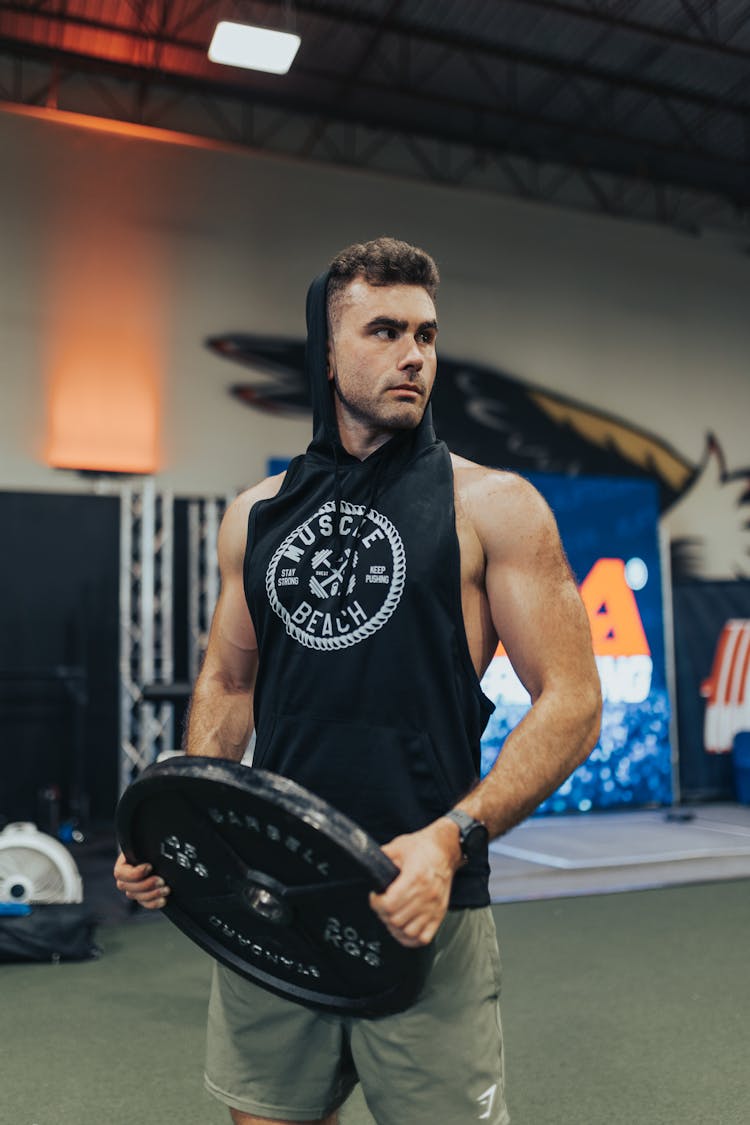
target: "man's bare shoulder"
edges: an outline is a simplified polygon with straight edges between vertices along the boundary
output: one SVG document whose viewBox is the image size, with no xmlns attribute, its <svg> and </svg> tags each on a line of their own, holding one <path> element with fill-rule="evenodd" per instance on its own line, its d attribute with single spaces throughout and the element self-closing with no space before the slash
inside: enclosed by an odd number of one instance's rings
<svg viewBox="0 0 750 1125">
<path fill-rule="evenodd" d="M 488 467 L 451 453 L 455 484 L 463 500 L 470 502 L 480 502 L 492 505 L 534 505 L 539 501 L 544 502 L 538 490 L 528 481 L 515 472 Z"/>
<path fill-rule="evenodd" d="M 515 472 L 490 468 L 451 453 L 457 497 L 483 543 L 493 542 L 498 545 L 508 536 L 515 537 L 522 533 L 526 535 L 545 532 L 555 528 L 554 518 L 544 498 L 530 482 Z"/>
<path fill-rule="evenodd" d="M 242 514 L 247 516 L 254 504 L 262 500 L 269 499 L 276 495 L 279 491 L 286 475 L 285 471 L 266 478 L 255 485 L 245 490 L 238 495 L 230 507 L 235 508 Z"/>
<path fill-rule="evenodd" d="M 234 499 L 225 512 L 219 534 L 219 558 L 222 565 L 242 565 L 247 541 L 248 518 L 251 510 L 256 503 L 274 497 L 279 491 L 286 474 L 283 472 L 267 478 L 242 492 Z"/>
</svg>

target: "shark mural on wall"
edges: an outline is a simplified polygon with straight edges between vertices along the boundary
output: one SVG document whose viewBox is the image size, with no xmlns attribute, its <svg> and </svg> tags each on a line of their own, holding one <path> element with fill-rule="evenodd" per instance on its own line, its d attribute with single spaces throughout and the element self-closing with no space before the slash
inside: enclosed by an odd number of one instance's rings
<svg viewBox="0 0 750 1125">
<path fill-rule="evenodd" d="M 575 476 L 618 476 L 641 477 L 656 481 L 659 490 L 661 521 L 671 545 L 673 580 L 692 579 L 717 582 L 750 579 L 750 467 L 728 469 L 717 437 L 708 433 L 699 461 L 691 461 L 654 434 L 560 395 L 535 387 L 493 367 L 441 357 L 432 402 L 437 432 L 453 451 L 472 460 L 525 473 L 554 473 Z M 225 334 L 205 341 L 210 352 L 250 369 L 261 377 L 231 385 L 231 395 L 254 409 L 280 416 L 305 416 L 312 411 L 304 374 L 304 341 L 263 335 Z"/>
</svg>

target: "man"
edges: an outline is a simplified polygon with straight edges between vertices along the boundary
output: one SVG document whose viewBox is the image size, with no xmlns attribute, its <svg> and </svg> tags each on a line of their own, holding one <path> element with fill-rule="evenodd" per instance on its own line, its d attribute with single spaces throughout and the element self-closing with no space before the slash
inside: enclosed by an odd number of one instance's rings
<svg viewBox="0 0 750 1125">
<path fill-rule="evenodd" d="M 376 838 L 401 871 L 397 879 L 370 903 L 396 940 L 410 947 L 436 942 L 431 972 L 418 1001 L 404 1013 L 373 1020 L 333 1017 L 274 996 L 222 967 L 215 968 L 209 1015 L 207 1086 L 229 1106 L 235 1125 L 299 1122 L 335 1124 L 338 1109 L 358 1079 L 378 1125 L 454 1125 L 477 1120 L 504 1125 L 503 1057 L 498 1008 L 499 960 L 489 904 L 487 841 L 519 823 L 587 757 L 599 736 L 600 696 L 587 619 L 563 553 L 553 516 L 540 495 L 523 479 L 452 456 L 434 434 L 428 402 L 436 374 L 436 265 L 423 251 L 386 237 L 342 251 L 308 294 L 307 370 L 314 403 L 314 438 L 305 455 L 235 500 L 223 520 L 218 545 L 222 584 L 203 667 L 195 687 L 188 731 L 188 753 L 240 759 L 256 720 L 255 765 L 292 777 L 355 819 Z M 478 779 L 480 737 L 492 708 L 478 685 L 500 639 L 531 696 L 533 707 L 506 740 L 501 756 L 483 782 Z M 163 907 L 169 889 L 120 857 L 115 870 L 119 888 L 149 908 Z"/>
</svg>

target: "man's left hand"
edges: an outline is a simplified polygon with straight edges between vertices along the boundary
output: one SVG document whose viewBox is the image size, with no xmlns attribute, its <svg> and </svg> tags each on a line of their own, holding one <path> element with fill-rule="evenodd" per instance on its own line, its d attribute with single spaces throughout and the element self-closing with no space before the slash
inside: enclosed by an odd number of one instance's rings
<svg viewBox="0 0 750 1125">
<path fill-rule="evenodd" d="M 397 837 L 381 848 L 399 868 L 400 873 L 383 894 L 370 894 L 370 905 L 386 926 L 393 937 L 403 945 L 412 948 L 427 945 L 434 937 L 447 911 L 454 872 L 461 865 L 462 859 L 456 826 L 449 820 L 441 819 L 414 833 Z"/>
</svg>

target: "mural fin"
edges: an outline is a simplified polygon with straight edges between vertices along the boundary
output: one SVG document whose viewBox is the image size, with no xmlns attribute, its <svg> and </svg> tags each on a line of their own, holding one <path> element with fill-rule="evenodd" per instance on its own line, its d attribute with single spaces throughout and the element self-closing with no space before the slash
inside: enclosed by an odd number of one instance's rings
<svg viewBox="0 0 750 1125">
<path fill-rule="evenodd" d="M 632 462 L 639 469 L 656 476 L 677 493 L 681 493 L 695 473 L 695 466 L 661 440 L 623 421 L 544 392 L 529 390 L 529 396 L 543 411 L 561 425 L 567 424 L 592 443 L 602 448 L 615 448 L 621 456 Z"/>
</svg>

